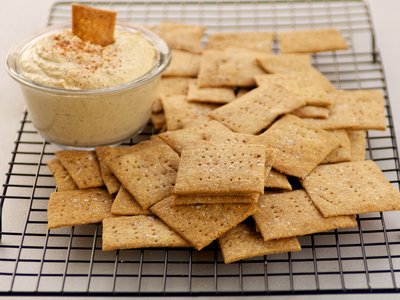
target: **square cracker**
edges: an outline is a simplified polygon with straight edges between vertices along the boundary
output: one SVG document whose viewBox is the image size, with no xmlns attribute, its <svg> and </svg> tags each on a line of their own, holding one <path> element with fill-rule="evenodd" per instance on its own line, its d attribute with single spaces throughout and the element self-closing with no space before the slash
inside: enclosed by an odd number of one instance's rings
<svg viewBox="0 0 400 300">
<path fill-rule="evenodd" d="M 351 161 L 356 161 L 365 160 L 366 154 L 366 131 L 362 130 L 347 130 L 347 133 L 350 141 L 351 149 Z"/>
<path fill-rule="evenodd" d="M 329 153 L 339 145 L 339 141 L 332 134 L 293 115 L 285 115 L 271 126 L 267 131 L 251 140 L 250 143 L 255 143 L 265 145 L 266 147 L 273 148 L 280 150 L 273 163 L 273 167 L 277 170 L 285 174 L 303 178 L 309 174 Z"/>
<path fill-rule="evenodd" d="M 385 103 L 382 91 L 378 90 L 356 90 L 352 91 L 339 90 L 328 93 L 333 103 L 331 109 L 330 118 L 321 120 L 315 119 L 310 119 L 309 121 L 325 129 L 337 129 L 360 130 L 386 130 L 385 113 Z"/>
<path fill-rule="evenodd" d="M 274 188 L 286 190 L 292 190 L 292 187 L 286 175 L 272 169 L 269 173 L 265 178 L 265 182 L 264 183 L 266 188 Z"/>
<path fill-rule="evenodd" d="M 254 135 L 237 133 L 233 132 L 229 129 L 220 123 L 214 120 L 211 120 L 201 125 L 193 127 L 190 127 L 173 131 L 168 131 L 160 134 L 159 136 L 179 154 L 182 152 L 182 149 L 198 141 L 210 141 L 224 143 L 245 143 L 254 137 Z"/>
<path fill-rule="evenodd" d="M 76 184 L 80 189 L 99 187 L 104 186 L 99 164 L 97 157 L 94 151 L 68 150 L 62 150 L 55 153 L 57 158 L 68 172 L 71 177 Z"/>
<path fill-rule="evenodd" d="M 323 29 L 301 30 L 282 32 L 278 32 L 278 39 L 280 46 L 280 53 L 311 53 L 329 51 L 340 50 L 344 50 L 348 48 L 347 42 L 346 41 L 340 32 L 340 31 L 334 28 L 327 28 Z"/>
<path fill-rule="evenodd" d="M 253 217 L 264 240 L 271 240 L 299 236 L 341 228 L 357 227 L 357 223 L 354 216 L 341 216 L 325 218 L 318 210 L 313 203 L 310 198 L 304 190 L 289 191 L 291 192 L 267 194 L 261 196 L 258 203 L 259 211 Z"/>
<path fill-rule="evenodd" d="M 97 223 L 102 221 L 103 219 L 111 216 L 111 208 L 113 199 L 106 190 L 95 188 L 90 189 L 59 192 L 54 192 L 50 194 L 50 198 L 48 204 L 48 229 L 63 227 Z"/>
<path fill-rule="evenodd" d="M 330 110 L 328 107 L 320 106 L 307 105 L 307 106 L 302 107 L 290 113 L 298 117 L 303 118 L 310 118 L 325 119 L 329 118 Z"/>
<path fill-rule="evenodd" d="M 237 48 L 229 48 L 225 50 L 205 50 L 201 59 L 200 68 L 198 79 L 198 85 L 201 87 L 251 87 L 255 86 L 254 75 L 263 74 L 264 72 L 257 63 L 256 58 L 262 52 L 252 50 Z"/>
<path fill-rule="evenodd" d="M 174 195 L 217 195 L 234 196 L 241 195 L 246 196 L 249 194 L 257 193 L 262 194 L 264 189 L 265 163 L 266 159 L 265 148 L 261 145 L 216 143 L 210 142 L 197 142 L 196 144 L 187 147 L 182 150 L 174 191 Z"/>
<path fill-rule="evenodd" d="M 221 204 L 199 205 L 188 205 L 174 206 L 174 196 L 167 198 L 151 207 L 151 211 L 176 232 L 181 235 L 194 246 L 197 250 L 201 250 L 229 230 L 257 211 L 256 205 L 252 204 Z"/>
<path fill-rule="evenodd" d="M 166 22 L 160 22 L 156 32 L 166 41 L 169 46 L 173 49 L 183 50 L 195 53 L 202 53 L 203 49 L 201 42 L 205 29 L 203 26 L 199 26 L 187 24 L 180 23 Z"/>
<path fill-rule="evenodd" d="M 332 151 L 321 163 L 334 163 L 351 161 L 351 147 L 349 138 L 345 130 L 330 130 L 327 132 L 329 132 L 339 140 L 339 146 Z"/>
<path fill-rule="evenodd" d="M 304 179 L 302 184 L 314 203 L 325 217 L 345 215 L 349 215 L 392 210 L 400 210 L 400 194 L 387 179 L 375 162 L 368 160 L 364 161 L 349 162 L 319 166 Z"/>
<path fill-rule="evenodd" d="M 253 194 L 249 194 L 249 196 L 174 196 L 173 206 L 180 205 L 186 205 L 209 204 L 223 204 L 246 203 L 257 203 L 260 194 L 257 193 Z"/>
<path fill-rule="evenodd" d="M 195 79 L 184 77 L 162 77 L 157 88 L 157 96 L 155 102 L 153 103 L 152 110 L 153 113 L 159 113 L 163 111 L 162 103 L 160 97 L 162 95 L 187 95 L 189 82 Z"/>
<path fill-rule="evenodd" d="M 274 36 L 274 32 L 220 32 L 209 35 L 206 47 L 206 49 L 214 49 L 223 50 L 229 47 L 235 47 L 266 52 L 271 52 L 273 43 Z"/>
<path fill-rule="evenodd" d="M 171 55 L 172 55 L 170 64 L 167 68 L 162 74 L 162 76 L 168 76 L 189 77 L 195 77 L 198 75 L 200 66 L 201 55 L 185 51 L 177 50 L 171 50 Z"/>
<path fill-rule="evenodd" d="M 253 134 L 257 134 L 269 126 L 279 116 L 283 114 L 288 113 L 296 109 L 305 105 L 305 101 L 301 98 L 279 85 L 274 85 L 259 87 L 249 92 L 236 100 L 217 109 L 209 113 L 209 116 L 219 121 L 232 130 L 238 132 Z"/>
<path fill-rule="evenodd" d="M 102 247 L 102 251 L 107 251 L 119 249 L 131 249 L 157 247 L 190 247 L 189 243 L 158 219 L 152 216 L 141 216 L 131 216 L 108 218 L 103 220 Z"/>
<path fill-rule="evenodd" d="M 236 99 L 235 94 L 233 88 L 223 87 L 208 87 L 202 88 L 198 86 L 197 82 L 190 82 L 188 91 L 187 100 L 191 102 L 217 103 L 222 103 L 222 104 L 231 102 Z"/>
<path fill-rule="evenodd" d="M 280 54 L 276 55 L 272 54 L 264 54 L 257 57 L 256 59 L 261 68 L 266 72 L 272 74 L 285 73 L 297 71 L 302 71 L 311 67 L 311 59 L 310 55 L 304 54 Z"/>
<path fill-rule="evenodd" d="M 78 188 L 67 171 L 59 161 L 58 159 L 53 159 L 49 161 L 48 160 L 47 164 L 50 170 L 54 177 L 56 183 L 57 189 L 57 191 L 61 192 L 62 191 L 77 190 Z"/>
<path fill-rule="evenodd" d="M 161 98 L 164 109 L 165 119 L 166 117 L 167 130 L 171 131 L 179 129 L 184 128 L 184 122 L 187 120 L 193 121 L 196 120 L 202 120 L 206 121 L 209 120 L 207 113 L 217 108 L 217 106 L 212 104 L 198 103 L 187 102 L 186 96 L 182 95 L 162 95 Z"/>
<path fill-rule="evenodd" d="M 95 148 L 95 150 L 99 163 L 102 177 L 106 187 L 109 193 L 113 194 L 119 191 L 120 186 L 119 182 L 112 172 L 108 165 L 109 161 L 118 156 L 132 152 L 132 147 L 116 147 L 104 146 L 100 146 Z"/>
<path fill-rule="evenodd" d="M 72 6 L 72 30 L 73 34 L 78 36 L 81 40 L 90 42 L 104 46 L 114 43 L 114 32 L 116 21 L 117 12 L 112 11 L 99 9 L 79 4 L 73 3 Z"/>
<path fill-rule="evenodd" d="M 158 143 L 140 150 L 116 158 L 111 161 L 109 165 L 115 175 L 119 180 L 124 188 L 132 195 L 144 210 L 148 209 L 152 205 L 165 198 L 171 195 L 175 182 L 179 161 L 179 156 L 167 145 Z"/>
<path fill-rule="evenodd" d="M 329 99 L 325 90 L 319 80 L 316 80 L 316 73 L 307 71 L 301 72 L 295 72 L 279 74 L 264 74 L 255 76 L 255 79 L 258 86 L 269 86 L 273 84 L 281 85 L 289 91 L 303 99 L 307 105 L 330 106 L 333 102 Z"/>
<path fill-rule="evenodd" d="M 117 215 L 126 215 L 130 216 L 135 215 L 143 215 L 150 214 L 150 210 L 143 210 L 136 200 L 122 187 L 121 186 L 113 202 L 111 210 L 112 214 Z"/>
<path fill-rule="evenodd" d="M 225 234 L 225 235 L 218 239 L 219 245 L 220 245 L 223 257 L 226 264 L 245 259 L 272 254 L 288 252 L 300 251 L 301 247 L 297 239 L 298 238 L 291 238 L 268 241 L 264 241 L 258 232 L 252 227 L 243 223 L 236 226 Z"/>
</svg>

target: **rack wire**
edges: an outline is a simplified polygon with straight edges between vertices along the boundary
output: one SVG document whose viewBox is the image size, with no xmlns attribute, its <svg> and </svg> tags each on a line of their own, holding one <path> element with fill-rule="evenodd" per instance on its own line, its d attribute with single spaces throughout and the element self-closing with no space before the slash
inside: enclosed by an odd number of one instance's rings
<svg viewBox="0 0 400 300">
<path fill-rule="evenodd" d="M 152 295 L 163 296 L 305 294 L 391 292 L 399 292 L 400 280 L 400 226 L 398 212 L 376 213 L 357 216 L 358 229 L 338 230 L 301 237 L 300 241 L 303 248 L 301 252 L 260 257 L 225 265 L 216 243 L 200 252 L 190 249 L 148 249 L 101 252 L 101 225 L 85 226 L 47 231 L 46 211 L 49 194 L 55 190 L 55 183 L 44 162 L 53 158 L 57 147 L 43 141 L 31 123 L 28 114 L 24 113 L 17 134 L 0 200 L 1 213 L 0 274 L 0 295 L 79 295 L 102 296 Z M 392 118 L 383 67 L 379 52 L 375 47 L 374 31 L 367 5 L 362 1 L 207 1 L 87 2 L 89 4 L 118 11 L 120 20 L 145 24 L 155 24 L 162 20 L 200 24 L 207 27 L 207 32 L 251 30 L 280 30 L 306 28 L 336 27 L 342 31 L 351 46 L 350 50 L 314 55 L 313 62 L 339 89 L 383 89 L 385 93 L 387 129 L 383 132 L 369 131 L 367 143 L 367 157 L 376 161 L 392 184 L 399 188 L 399 163 Z M 65 22 L 70 18 L 70 2 L 57 2 L 50 11 L 49 24 Z M 126 142 L 132 144 L 148 138 L 154 131 L 149 124 L 140 136 Z"/>
</svg>

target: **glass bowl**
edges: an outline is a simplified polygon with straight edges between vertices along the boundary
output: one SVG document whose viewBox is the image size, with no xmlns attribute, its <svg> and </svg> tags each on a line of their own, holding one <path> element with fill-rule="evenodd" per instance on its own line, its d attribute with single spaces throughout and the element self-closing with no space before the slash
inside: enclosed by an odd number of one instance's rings
<svg viewBox="0 0 400 300">
<path fill-rule="evenodd" d="M 23 75 L 19 66 L 19 59 L 25 49 L 47 34 L 53 34 L 70 28 L 70 24 L 51 26 L 40 32 L 26 39 L 9 52 L 7 59 L 7 70 L 10 76 L 19 83 L 23 92 L 28 112 L 33 124 L 41 136 L 49 142 L 64 146 L 84 148 L 90 148 L 95 146 L 117 144 L 128 138 L 135 136 L 144 128 L 150 117 L 152 104 L 156 96 L 156 89 L 162 72 L 169 64 L 171 57 L 169 48 L 163 40 L 152 32 L 141 26 L 122 23 L 118 23 L 116 30 L 122 30 L 135 32 L 139 31 L 142 35 L 146 39 L 153 45 L 157 52 L 157 60 L 152 69 L 140 77 L 129 82 L 107 88 L 79 90 L 45 86 L 34 82 Z"/>
</svg>

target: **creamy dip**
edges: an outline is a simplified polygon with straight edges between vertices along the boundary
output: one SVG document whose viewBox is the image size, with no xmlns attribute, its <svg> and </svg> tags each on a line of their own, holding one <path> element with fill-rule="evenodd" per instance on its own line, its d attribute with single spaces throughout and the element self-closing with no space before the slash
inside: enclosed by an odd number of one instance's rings
<svg viewBox="0 0 400 300">
<path fill-rule="evenodd" d="M 20 72 L 26 77 L 36 83 L 46 86 L 77 90 L 96 89 L 116 86 L 137 79 L 152 69 L 158 60 L 157 52 L 153 45 L 138 32 L 115 30 L 115 42 L 105 47 L 83 41 L 69 30 L 48 34 L 30 44 L 22 53 L 19 60 Z"/>
</svg>

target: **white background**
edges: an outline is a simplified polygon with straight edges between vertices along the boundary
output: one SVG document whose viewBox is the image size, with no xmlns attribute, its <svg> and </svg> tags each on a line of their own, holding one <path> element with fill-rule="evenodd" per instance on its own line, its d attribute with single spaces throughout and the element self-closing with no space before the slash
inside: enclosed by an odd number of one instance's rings
<svg viewBox="0 0 400 300">
<path fill-rule="evenodd" d="M 22 95 L 16 83 L 7 76 L 5 69 L 5 58 L 9 48 L 26 36 L 33 32 L 43 28 L 46 24 L 50 6 L 55 1 L 49 0 L 38 0 L 34 1 L 24 0 L 2 1 L 0 11 L 0 182 L 4 182 L 4 175 L 8 168 L 8 163 L 11 158 L 11 154 L 24 107 Z M 400 27 L 400 0 L 367 0 L 371 8 L 372 17 L 377 35 L 377 42 L 382 54 L 395 125 L 396 135 L 397 140 L 400 140 Z M 295 300 L 310 299 L 377 299 L 400 299 L 400 294 L 395 295 L 346 295 L 332 295 L 312 297 L 308 296 L 296 296 Z M 285 300 L 291 297 L 268 297 L 268 299 L 276 299 Z M 244 299 L 261 299 L 259 298 L 247 297 Z"/>
</svg>

